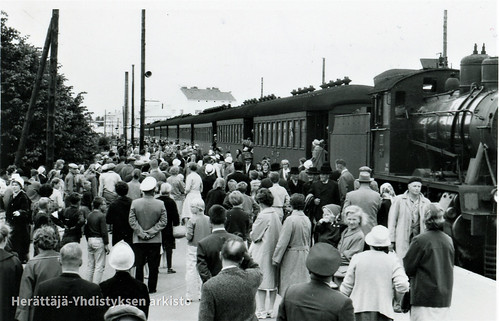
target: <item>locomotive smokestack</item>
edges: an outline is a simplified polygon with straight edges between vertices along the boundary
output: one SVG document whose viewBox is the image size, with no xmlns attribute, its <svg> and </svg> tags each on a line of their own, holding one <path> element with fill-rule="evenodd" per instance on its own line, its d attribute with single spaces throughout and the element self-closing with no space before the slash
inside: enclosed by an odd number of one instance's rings
<svg viewBox="0 0 499 321">
<path fill-rule="evenodd" d="M 447 10 L 444 10 L 444 15 L 443 34 L 443 60 L 444 67 L 448 67 L 447 50 Z"/>
<path fill-rule="evenodd" d="M 322 84 L 325 84 L 325 58 L 323 58 L 322 74 Z"/>
</svg>

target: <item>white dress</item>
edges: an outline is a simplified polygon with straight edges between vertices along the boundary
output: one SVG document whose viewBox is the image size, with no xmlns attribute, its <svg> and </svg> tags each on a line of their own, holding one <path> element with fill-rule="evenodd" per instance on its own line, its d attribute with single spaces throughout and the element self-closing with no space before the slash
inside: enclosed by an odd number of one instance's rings
<svg viewBox="0 0 499 321">
<path fill-rule="evenodd" d="M 191 172 L 186 178 L 186 183 L 185 190 L 187 194 L 185 199 L 183 203 L 182 212 L 182 218 L 190 218 L 192 215 L 190 207 L 193 200 L 197 198 L 202 199 L 201 194 L 203 185 L 201 176 L 195 172 Z"/>
</svg>

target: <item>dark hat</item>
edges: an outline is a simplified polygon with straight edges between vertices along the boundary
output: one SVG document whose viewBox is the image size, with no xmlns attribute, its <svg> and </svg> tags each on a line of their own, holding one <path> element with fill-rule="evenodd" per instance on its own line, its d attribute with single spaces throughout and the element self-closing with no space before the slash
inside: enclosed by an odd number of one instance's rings
<svg viewBox="0 0 499 321">
<path fill-rule="evenodd" d="M 418 182 L 422 184 L 422 179 L 419 177 L 413 176 L 415 177 L 411 177 L 408 182 L 408 185 L 414 182 Z"/>
<path fill-rule="evenodd" d="M 294 175 L 295 175 L 299 174 L 299 170 L 298 167 L 291 167 L 290 170 L 289 174 Z"/>
<path fill-rule="evenodd" d="M 105 313 L 104 318 L 106 321 L 111 321 L 119 319 L 125 316 L 131 317 L 132 319 L 137 320 L 141 320 L 146 321 L 147 319 L 144 312 L 136 307 L 135 306 L 127 305 L 117 305 L 110 308 L 109 308 L 107 312 Z"/>
<path fill-rule="evenodd" d="M 311 249 L 306 260 L 306 266 L 309 271 L 317 275 L 322 276 L 332 276 L 337 271 L 341 261 L 341 257 L 338 250 L 328 243 L 319 242 L 314 245 Z"/>
<path fill-rule="evenodd" d="M 330 166 L 326 164 L 325 164 L 321 166 L 320 170 L 320 174 L 331 174 L 332 170 Z"/>
<path fill-rule="evenodd" d="M 366 183 L 370 183 L 373 179 L 371 178 L 369 173 L 364 171 L 359 173 L 359 178 L 358 180 L 361 184 L 362 182 Z"/>
<path fill-rule="evenodd" d="M 272 163 L 270 166 L 270 170 L 273 171 L 279 171 L 280 167 L 280 164 L 278 163 Z"/>
<path fill-rule="evenodd" d="M 311 167 L 307 170 L 306 171 L 307 174 L 314 175 L 319 174 L 319 172 L 316 167 Z"/>
</svg>

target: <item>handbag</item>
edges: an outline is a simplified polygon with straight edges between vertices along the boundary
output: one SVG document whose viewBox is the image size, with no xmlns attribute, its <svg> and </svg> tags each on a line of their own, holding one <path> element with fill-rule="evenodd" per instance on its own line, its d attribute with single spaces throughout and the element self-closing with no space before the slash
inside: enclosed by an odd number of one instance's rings
<svg viewBox="0 0 499 321">
<path fill-rule="evenodd" d="M 173 226 L 173 234 L 174 238 L 182 238 L 186 236 L 186 226 L 184 225 Z"/>
<path fill-rule="evenodd" d="M 404 293 L 403 297 L 401 301 L 401 309 L 403 313 L 407 313 L 411 309 L 410 298 L 410 291 Z"/>
</svg>

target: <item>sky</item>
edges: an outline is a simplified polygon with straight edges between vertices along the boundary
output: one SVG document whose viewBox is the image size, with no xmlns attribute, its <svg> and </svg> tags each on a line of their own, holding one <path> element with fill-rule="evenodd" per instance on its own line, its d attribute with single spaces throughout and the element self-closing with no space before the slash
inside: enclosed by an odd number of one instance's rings
<svg viewBox="0 0 499 321">
<path fill-rule="evenodd" d="M 74 92 L 86 92 L 84 104 L 96 116 L 102 116 L 105 110 L 120 110 L 124 104 L 124 74 L 135 66 L 135 106 L 140 106 L 141 9 L 146 9 L 146 70 L 152 71 L 152 76 L 146 79 L 146 100 L 157 101 L 146 104 L 164 104 L 165 108 L 173 108 L 186 100 L 179 91 L 182 86 L 203 88 L 216 87 L 223 91 L 230 91 L 240 104 L 247 99 L 260 97 L 262 76 L 264 95 L 290 96 L 290 90 L 311 85 L 318 89 L 322 79 L 323 57 L 325 61 L 326 81 L 348 76 L 354 84 L 373 85 L 373 78 L 387 69 L 398 68 L 421 69 L 420 58 L 436 58 L 443 50 L 443 24 L 444 10 L 448 11 L 447 48 L 449 63 L 453 68 L 459 68 L 460 60 L 473 52 L 473 45 L 485 43 L 488 55 L 497 56 L 497 4 L 495 0 L 442 1 L 438 0 L 403 0 L 255 1 L 241 0 L 221 1 L 11 1 L 0 0 L 0 8 L 8 14 L 8 25 L 29 36 L 32 44 L 42 49 L 53 9 L 59 9 L 59 36 L 58 61 L 69 85 L 74 87 Z"/>
</svg>

